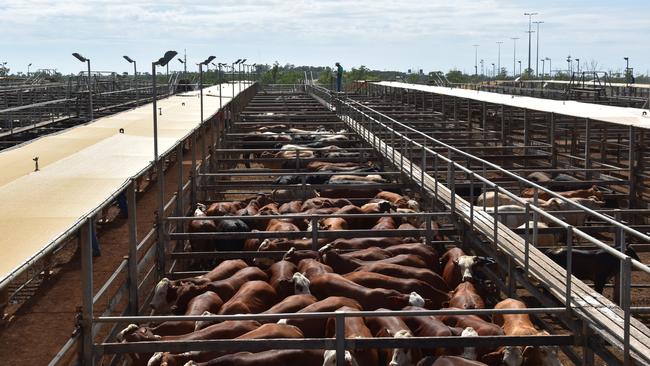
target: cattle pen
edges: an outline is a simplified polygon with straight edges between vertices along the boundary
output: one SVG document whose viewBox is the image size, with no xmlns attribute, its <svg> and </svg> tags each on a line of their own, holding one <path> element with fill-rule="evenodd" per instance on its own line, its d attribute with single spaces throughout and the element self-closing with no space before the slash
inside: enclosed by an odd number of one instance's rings
<svg viewBox="0 0 650 366">
<path fill-rule="evenodd" d="M 77 331 L 50 364 L 144 364 L 159 351 L 175 354 L 192 351 L 336 350 L 336 365 L 346 365 L 345 351 L 394 348 L 442 348 L 524 346 L 560 346 L 563 362 L 583 365 L 650 364 L 650 332 L 645 315 L 650 312 L 647 266 L 625 253 L 630 245 L 646 260 L 648 201 L 644 121 L 640 111 L 624 109 L 620 119 L 615 109 L 599 113 L 551 110 L 542 102 L 534 106 L 397 83 L 366 83 L 353 94 L 336 94 L 307 80 L 302 85 L 252 85 L 233 100 L 225 102 L 167 152 L 169 160 L 182 159 L 184 148 L 191 149 L 190 182 L 183 181 L 187 167 L 180 163 L 174 197 L 163 203 L 154 227 L 145 234 L 136 232 L 136 215 L 129 214 L 129 251 L 106 283 L 95 284 L 91 245 L 95 210 L 77 224 L 83 277 L 83 304 L 80 308 Z M 147 315 L 158 281 L 194 278 L 208 272 L 193 265 L 197 262 L 243 259 L 250 266 L 265 268 L 263 263 L 284 260 L 292 249 L 278 245 L 270 250 L 184 251 L 191 240 L 285 242 L 304 246 L 296 250 L 317 251 L 334 240 L 380 238 L 388 242 L 409 237 L 441 251 L 456 246 L 489 262 L 475 269 L 486 303 L 494 304 L 505 297 L 524 299 L 527 309 L 435 309 L 336 311 L 214 315 Z M 399 192 L 419 203 L 418 212 L 342 213 L 275 213 L 271 215 L 229 215 L 229 220 L 241 220 L 260 229 L 246 232 L 193 232 L 188 229 L 198 204 L 243 201 L 248 197 L 268 196 L 277 204 L 329 195 L 360 206 L 373 200 L 372 190 Z M 348 338 L 345 333 L 346 318 L 478 315 L 484 318 L 497 314 L 529 314 L 538 329 L 548 331 L 549 335 L 486 335 L 469 339 L 458 334 L 443 337 L 419 336 L 404 338 Z M 133 323 L 255 321 L 272 324 L 281 320 L 332 319 L 335 325 L 333 335 L 301 338 L 168 340 L 123 341 L 123 330 Z M 581 249 L 602 249 L 617 260 L 616 278 L 603 295 L 573 275 L 572 252 Z M 365 228 L 326 229 L 319 223 L 328 218 L 376 221 L 385 218 L 420 224 L 404 228 L 373 229 Z M 598 186 L 604 206 L 595 208 L 576 203 L 550 190 L 561 184 L 577 189 Z M 319 128 L 341 137 L 310 148 L 311 154 L 302 154 L 297 141 L 311 141 Z M 276 137 L 278 125 L 293 129 L 292 141 L 249 139 L 254 132 L 265 131 Z M 138 183 L 135 177 L 118 189 L 126 194 L 130 213 L 136 212 Z M 314 162 L 361 166 L 362 170 L 317 172 L 307 168 Z M 298 231 L 270 231 L 265 228 L 268 218 L 299 223 Z M 555 176 L 562 172 L 578 179 L 566 182 L 529 180 L 525 177 L 536 172 Z M 333 185 L 332 177 L 367 177 L 370 173 L 382 177 L 372 184 L 356 181 Z M 560 265 L 543 253 L 558 246 L 566 249 L 568 260 Z M 501 196 L 520 203 L 522 211 L 499 211 Z M 552 212 L 541 208 L 542 194 L 565 204 Z M 525 224 L 509 227 L 507 217 L 517 217 Z M 473 203 L 493 192 L 494 202 Z M 530 200 L 523 200 L 518 193 L 531 188 Z M 555 244 L 540 244 L 542 238 L 551 236 Z M 578 223 L 568 223 L 568 215 L 579 216 Z M 344 254 L 357 252 L 352 247 L 339 249 Z M 203 216 L 199 219 L 218 220 L 224 216 Z M 340 154 L 326 154 L 333 145 Z"/>
</svg>

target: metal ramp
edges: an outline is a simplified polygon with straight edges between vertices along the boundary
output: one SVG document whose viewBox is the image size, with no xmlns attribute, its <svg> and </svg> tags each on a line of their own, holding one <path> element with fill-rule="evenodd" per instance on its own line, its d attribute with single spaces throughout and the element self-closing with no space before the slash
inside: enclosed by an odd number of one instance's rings
<svg viewBox="0 0 650 366">
<path fill-rule="evenodd" d="M 607 98 L 607 89 L 612 87 L 611 81 L 607 72 L 597 71 L 584 71 L 580 72 L 573 72 L 571 79 L 565 91 L 565 96 L 567 100 L 585 100 L 597 102 L 598 101 L 605 101 Z"/>
</svg>

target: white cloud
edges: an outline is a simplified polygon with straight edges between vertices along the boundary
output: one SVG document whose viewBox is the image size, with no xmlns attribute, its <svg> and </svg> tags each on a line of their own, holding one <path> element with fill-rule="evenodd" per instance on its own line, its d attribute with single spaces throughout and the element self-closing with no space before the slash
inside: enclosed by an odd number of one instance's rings
<svg viewBox="0 0 650 366">
<path fill-rule="evenodd" d="M 284 55 L 287 61 L 316 63 L 332 52 L 354 64 L 364 63 L 378 67 L 405 67 L 414 63 L 413 57 L 421 57 L 414 62 L 425 65 L 436 64 L 442 69 L 456 64 L 470 66 L 473 54 L 472 43 L 481 43 L 481 57 L 495 58 L 497 40 L 506 41 L 503 50 L 505 56 L 510 37 L 519 36 L 523 51 L 527 21 L 523 14 L 527 6 L 537 7 L 544 22 L 541 33 L 544 51 L 561 53 L 578 52 L 590 53 L 594 57 L 608 57 L 608 49 L 641 49 L 644 45 L 641 35 L 650 33 L 650 24 L 644 17 L 644 12 L 606 3 L 571 2 L 548 0 L 543 4 L 510 0 L 430 0 L 426 1 L 350 0 L 266 0 L 260 1 L 240 0 L 195 0 L 190 2 L 178 0 L 110 0 L 60 1 L 30 0 L 4 0 L 0 5 L 0 31 L 3 35 L 0 45 L 20 44 L 37 48 L 47 44 L 64 48 L 76 47 L 81 44 L 87 49 L 119 47 L 130 49 L 156 49 L 166 45 L 193 48 L 201 51 L 213 47 L 226 54 L 237 52 L 259 53 L 260 57 L 278 58 Z"/>
</svg>

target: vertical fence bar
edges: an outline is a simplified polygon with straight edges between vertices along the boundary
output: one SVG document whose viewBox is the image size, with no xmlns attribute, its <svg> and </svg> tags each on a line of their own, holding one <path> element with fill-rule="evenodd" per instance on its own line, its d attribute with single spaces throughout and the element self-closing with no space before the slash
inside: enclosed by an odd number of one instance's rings
<svg viewBox="0 0 650 366">
<path fill-rule="evenodd" d="M 630 327 L 631 315 L 630 311 L 631 303 L 631 256 L 626 256 L 624 263 L 623 283 L 622 290 L 623 294 L 622 299 L 622 309 L 624 313 L 623 349 L 624 360 L 623 364 L 626 366 L 631 365 L 630 348 Z"/>
<path fill-rule="evenodd" d="M 572 283 L 571 279 L 572 275 L 572 262 L 573 240 L 573 226 L 567 226 L 567 236 L 566 240 L 567 246 L 566 271 L 566 285 L 565 304 L 568 315 L 571 313 L 571 299 Z"/>
<path fill-rule="evenodd" d="M 337 366 L 346 366 L 345 355 L 345 319 L 342 313 L 338 313 L 335 317 L 335 333 L 336 355 L 336 360 Z"/>
<path fill-rule="evenodd" d="M 92 252 L 91 247 L 93 239 L 93 218 L 89 216 L 86 220 L 86 229 L 81 231 L 81 236 L 80 240 L 81 250 L 82 284 L 82 357 L 83 365 L 94 365 L 93 348 L 93 343 L 94 337 L 92 328 L 93 306 L 93 275 Z"/>
<path fill-rule="evenodd" d="M 132 315 L 138 315 L 138 311 L 139 307 L 138 302 L 138 275 L 137 264 L 138 260 L 137 253 L 137 226 L 136 197 L 135 180 L 131 179 L 131 182 L 126 190 L 127 198 L 127 206 L 129 230 L 129 241 L 128 264 L 128 277 L 129 299 L 129 313 Z"/>
</svg>

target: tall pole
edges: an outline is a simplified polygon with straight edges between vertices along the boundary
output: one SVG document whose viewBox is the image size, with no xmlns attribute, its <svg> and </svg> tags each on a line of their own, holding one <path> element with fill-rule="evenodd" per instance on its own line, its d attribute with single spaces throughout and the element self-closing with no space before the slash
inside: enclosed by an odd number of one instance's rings
<svg viewBox="0 0 650 366">
<path fill-rule="evenodd" d="M 89 103 L 89 111 L 90 119 L 92 122 L 94 118 L 93 113 L 92 88 L 91 90 L 92 85 L 91 78 L 91 72 L 90 59 L 87 59 L 88 77 L 88 83 Z"/>
<path fill-rule="evenodd" d="M 134 63 L 134 82 L 136 94 L 136 107 L 139 106 L 139 90 L 137 82 L 137 66 L 135 60 Z"/>
<path fill-rule="evenodd" d="M 539 30 L 539 25 L 545 23 L 542 21 L 535 21 L 537 22 L 533 22 L 537 25 L 536 38 L 536 76 L 539 76 L 538 70 L 539 66 L 539 39 L 540 35 Z"/>
<path fill-rule="evenodd" d="M 481 45 L 476 44 L 471 46 L 475 47 L 475 75 L 478 75 L 478 47 Z"/>
<path fill-rule="evenodd" d="M 200 100 L 200 120 L 202 124 L 203 122 L 203 73 L 202 69 L 203 63 L 199 63 L 199 80 Z"/>
<path fill-rule="evenodd" d="M 511 38 L 513 41 L 513 77 L 515 77 L 517 73 L 516 70 L 516 40 L 521 39 L 518 37 L 513 37 Z"/>
<path fill-rule="evenodd" d="M 529 21 L 528 40 L 528 69 L 527 69 L 530 74 L 531 71 L 531 49 L 532 29 L 532 16 L 539 14 L 537 13 L 524 13 L 524 15 L 529 17 Z"/>
<path fill-rule="evenodd" d="M 157 132 L 157 92 L 156 69 L 156 62 L 152 62 L 152 72 L 153 80 L 152 84 L 153 90 L 153 104 L 152 102 L 153 110 L 153 123 L 154 145 L 154 163 L 156 163 L 158 159 L 158 144 L 157 137 L 158 139 Z M 159 180 L 163 178 L 158 177 Z"/>
<path fill-rule="evenodd" d="M 549 61 L 549 78 L 552 78 L 552 62 L 551 58 L 547 57 L 545 59 Z"/>
<path fill-rule="evenodd" d="M 183 61 L 184 69 L 184 75 L 188 74 L 187 73 L 187 62 L 186 53 L 186 49 L 184 49 L 184 63 Z"/>
<path fill-rule="evenodd" d="M 219 109 L 223 108 L 222 107 L 222 88 L 221 71 L 222 63 L 219 62 L 218 65 L 218 76 L 219 94 Z"/>
<path fill-rule="evenodd" d="M 497 63 L 498 69 L 499 74 L 501 71 L 500 57 L 501 53 L 501 44 L 503 44 L 503 42 L 501 41 L 499 41 L 495 43 L 499 44 L 498 45 L 498 61 Z"/>
<path fill-rule="evenodd" d="M 580 73 L 580 59 L 578 58 L 575 59 L 577 63 L 577 72 Z"/>
<path fill-rule="evenodd" d="M 542 80 L 544 79 L 545 63 L 545 59 L 541 59 L 542 63 Z"/>
</svg>

